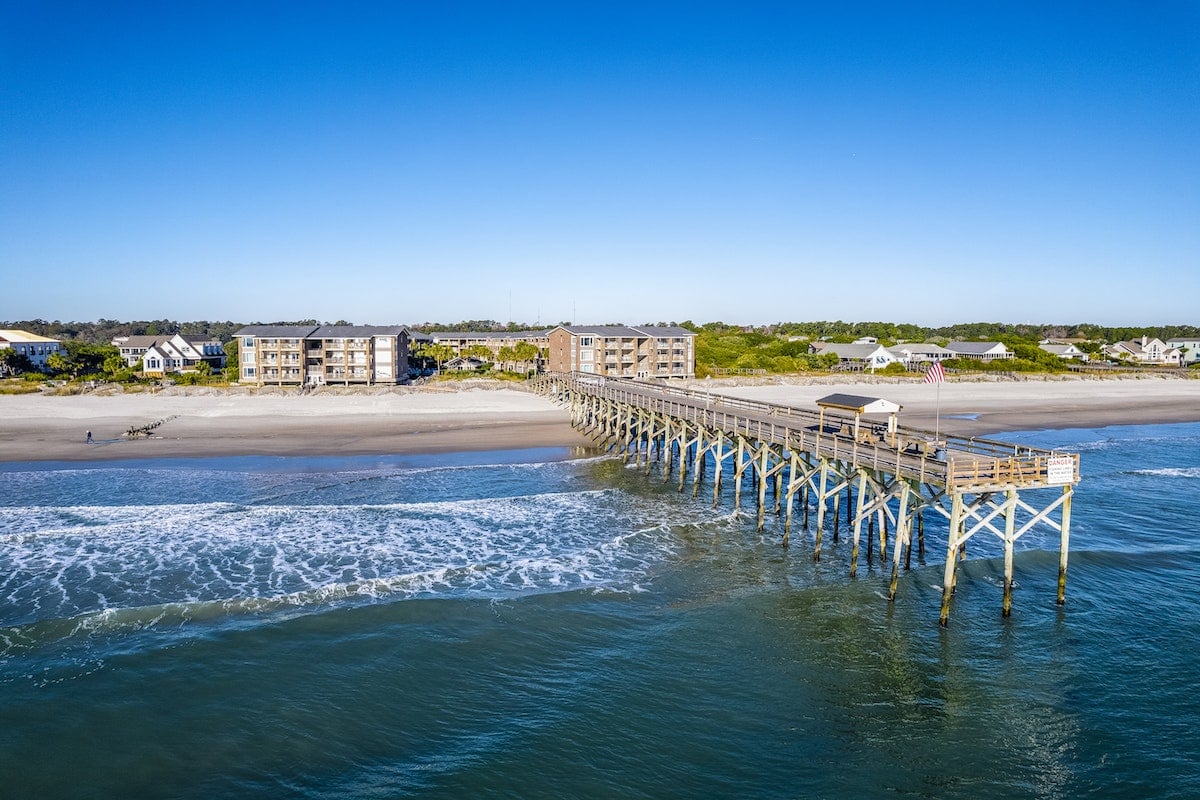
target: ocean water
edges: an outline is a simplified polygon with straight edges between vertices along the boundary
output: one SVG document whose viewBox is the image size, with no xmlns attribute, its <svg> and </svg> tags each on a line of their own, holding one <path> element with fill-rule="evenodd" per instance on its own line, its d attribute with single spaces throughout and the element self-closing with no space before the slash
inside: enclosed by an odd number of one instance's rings
<svg viewBox="0 0 1200 800">
<path fill-rule="evenodd" d="M 735 512 L 728 492 L 715 509 L 707 485 L 699 500 L 614 459 L 557 449 L 428 457 L 254 458 L 0 466 L 0 796 L 11 798 L 714 798 L 1200 798 L 1200 543 L 1194 501 L 1200 489 L 1200 424 L 1016 433 L 1007 440 L 1082 452 L 1084 480 L 1075 495 L 1066 606 L 1055 606 L 1058 536 L 1051 528 L 1035 528 L 1017 543 L 1014 616 L 1001 619 L 1001 545 L 980 535 L 971 540 L 947 630 L 937 626 L 945 530 L 927 522 L 928 552 L 902 575 L 897 602 L 886 602 L 889 569 L 875 565 L 848 579 L 849 542 L 826 539 L 819 564 L 797 515 L 790 549 L 780 547 L 780 519 L 759 534 L 751 507 Z"/>
</svg>

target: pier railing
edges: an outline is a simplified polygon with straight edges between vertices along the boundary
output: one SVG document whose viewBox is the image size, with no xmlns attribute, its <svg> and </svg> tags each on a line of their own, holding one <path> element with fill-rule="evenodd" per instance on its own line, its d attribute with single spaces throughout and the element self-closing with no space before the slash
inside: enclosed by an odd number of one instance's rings
<svg viewBox="0 0 1200 800">
<path fill-rule="evenodd" d="M 856 421 L 852 415 L 798 408 L 667 385 L 576 373 L 547 373 L 534 378 L 537 390 L 551 394 L 573 393 L 598 397 L 738 435 L 866 468 L 890 471 L 897 475 L 958 490 L 981 490 L 1073 484 L 1079 480 L 1079 454 L 1063 453 L 977 437 L 966 437 L 900 425 L 892 432 L 876 421 Z"/>
<path fill-rule="evenodd" d="M 788 547 L 794 502 L 799 494 L 807 532 L 810 501 L 817 509 L 812 558 L 820 560 L 823 525 L 831 505 L 833 541 L 838 539 L 839 499 L 845 492 L 846 524 L 851 527 L 850 576 L 856 576 L 862 527 L 867 524 L 867 563 L 872 561 L 873 528 L 878 529 L 880 562 L 885 558 L 889 526 L 894 530 L 889 601 L 896 597 L 902 550 L 907 570 L 912 548 L 913 517 L 917 518 L 919 552 L 924 553 L 922 514 L 929 509 L 947 519 L 947 556 L 944 568 L 940 624 L 947 624 L 962 548 L 973 535 L 987 530 L 1002 539 L 1004 548 L 1003 616 L 1008 616 L 1012 605 L 1014 543 L 1027 529 L 1042 523 L 1056 527 L 1060 533 L 1057 603 L 1064 603 L 1071 501 L 1079 475 L 1079 455 L 901 426 L 890 416 L 887 425 L 827 407 L 816 410 L 736 398 L 669 385 L 575 373 L 548 373 L 535 378 L 529 388 L 570 405 L 573 424 L 603 444 L 649 465 L 651 452 L 656 449 L 665 481 L 676 464 L 680 491 L 691 463 L 694 497 L 705 472 L 705 459 L 711 457 L 714 507 L 718 501 L 725 462 L 734 478 L 734 506 L 740 506 L 744 476 L 748 474 L 757 487 L 758 530 L 764 530 L 768 483 L 774 486 L 774 513 L 785 507 L 782 545 Z M 1020 498 L 1023 491 L 1057 487 L 1056 496 L 1039 508 Z"/>
</svg>

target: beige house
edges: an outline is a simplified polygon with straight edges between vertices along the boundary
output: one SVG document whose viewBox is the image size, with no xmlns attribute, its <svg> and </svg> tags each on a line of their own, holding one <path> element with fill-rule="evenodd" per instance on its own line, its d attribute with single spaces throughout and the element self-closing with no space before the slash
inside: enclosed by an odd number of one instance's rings
<svg viewBox="0 0 1200 800">
<path fill-rule="evenodd" d="M 241 381 L 261 385 L 361 385 L 407 383 L 410 330 L 405 326 L 349 326 L 248 326 L 238 331 Z"/>
<path fill-rule="evenodd" d="M 687 329 L 675 326 L 660 327 L 604 326 L 557 326 L 548 332 L 549 352 L 546 368 L 551 371 L 588 373 L 607 376 L 633 378 L 691 378 L 695 376 L 695 334 Z"/>
</svg>

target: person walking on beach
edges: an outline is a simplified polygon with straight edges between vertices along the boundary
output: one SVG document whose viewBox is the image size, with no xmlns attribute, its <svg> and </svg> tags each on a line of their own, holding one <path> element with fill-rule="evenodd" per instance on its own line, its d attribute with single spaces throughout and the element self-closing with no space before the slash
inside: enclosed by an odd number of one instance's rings
<svg viewBox="0 0 1200 800">
<path fill-rule="evenodd" d="M 92 433 L 89 429 L 86 433 L 86 443 L 89 444 L 93 443 L 93 437 Z"/>
</svg>

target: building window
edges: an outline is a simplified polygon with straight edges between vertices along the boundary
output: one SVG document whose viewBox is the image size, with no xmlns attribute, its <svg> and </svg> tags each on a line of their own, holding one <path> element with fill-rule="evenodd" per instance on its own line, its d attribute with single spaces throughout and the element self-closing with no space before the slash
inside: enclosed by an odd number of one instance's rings
<svg viewBox="0 0 1200 800">
<path fill-rule="evenodd" d="M 592 347 L 594 343 L 593 337 L 588 336 L 586 337 L 580 337 L 580 346 L 588 348 Z"/>
</svg>

